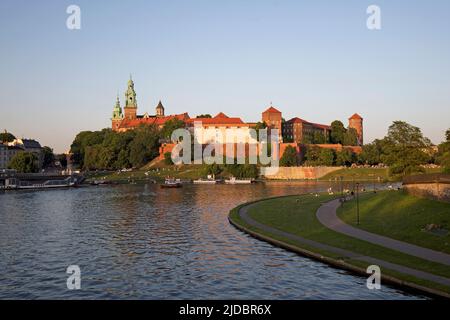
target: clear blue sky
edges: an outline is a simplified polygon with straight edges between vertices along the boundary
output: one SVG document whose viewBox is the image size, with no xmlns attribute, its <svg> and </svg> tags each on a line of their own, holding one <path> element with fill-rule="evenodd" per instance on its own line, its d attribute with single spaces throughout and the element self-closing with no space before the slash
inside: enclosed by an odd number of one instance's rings
<svg viewBox="0 0 450 320">
<path fill-rule="evenodd" d="M 450 127 L 450 0 L 414 1 L 317 0 L 303 1 L 230 0 L 114 1 L 34 1 L 2 0 L 0 4 L 0 130 L 6 129 L 19 136 L 34 138 L 60 152 L 67 150 L 76 133 L 82 130 L 96 130 L 110 126 L 110 118 L 117 91 L 122 101 L 130 72 L 135 82 L 139 112 L 153 113 L 159 98 L 163 101 L 167 113 L 189 112 L 191 116 L 222 111 L 247 121 L 258 121 L 271 100 L 287 119 L 296 116 L 315 122 L 328 123 L 338 118 L 346 123 L 349 116 L 357 112 L 365 118 L 365 142 L 384 136 L 392 120 L 404 120 L 418 126 L 436 143 L 443 140 L 444 131 Z M 366 28 L 366 7 L 371 4 L 380 5 L 382 12 L 382 31 L 371 31 Z M 74 3 L 81 7 L 81 31 L 71 31 L 66 28 L 66 7 Z"/>
</svg>

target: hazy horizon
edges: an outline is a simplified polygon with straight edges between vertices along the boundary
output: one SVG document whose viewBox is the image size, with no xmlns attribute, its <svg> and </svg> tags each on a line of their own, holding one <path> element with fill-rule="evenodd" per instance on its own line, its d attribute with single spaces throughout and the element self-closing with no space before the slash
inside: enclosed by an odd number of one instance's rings
<svg viewBox="0 0 450 320">
<path fill-rule="evenodd" d="M 347 118 L 356 112 L 364 118 L 364 143 L 385 136 L 388 127 L 394 120 L 402 120 L 419 127 L 436 144 L 443 140 L 445 131 L 450 127 L 450 39 L 449 2 L 442 0 L 430 2 L 424 1 L 332 1 L 169 1 L 15 1 L 7 0 L 0 3 L 1 72 L 0 77 L 1 96 L 0 131 L 7 130 L 19 137 L 34 138 L 58 152 L 66 151 L 77 133 L 86 130 L 98 130 L 111 126 L 110 120 L 117 93 L 123 103 L 127 81 L 132 73 L 137 94 L 138 114 L 153 113 L 158 101 L 162 101 L 167 114 L 188 112 L 191 117 L 207 113 L 214 115 L 220 112 L 251 122 L 261 121 L 261 112 L 271 103 L 282 112 L 285 119 L 299 117 L 312 122 L 328 124 L 337 119 L 347 125 Z M 366 7 L 376 3 L 381 9 L 382 29 L 374 32 L 366 28 Z M 66 7 L 76 3 L 81 9 L 81 30 L 69 30 L 66 26 Z"/>
</svg>

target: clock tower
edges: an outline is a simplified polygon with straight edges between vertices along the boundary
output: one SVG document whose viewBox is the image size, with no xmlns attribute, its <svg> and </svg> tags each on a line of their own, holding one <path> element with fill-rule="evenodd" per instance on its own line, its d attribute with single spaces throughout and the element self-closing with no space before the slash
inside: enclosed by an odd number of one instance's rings
<svg viewBox="0 0 450 320">
<path fill-rule="evenodd" d="M 134 83 L 130 75 L 130 79 L 128 82 L 128 87 L 125 93 L 125 97 L 124 118 L 129 120 L 136 119 L 137 109 L 136 94 L 134 88 Z"/>
</svg>

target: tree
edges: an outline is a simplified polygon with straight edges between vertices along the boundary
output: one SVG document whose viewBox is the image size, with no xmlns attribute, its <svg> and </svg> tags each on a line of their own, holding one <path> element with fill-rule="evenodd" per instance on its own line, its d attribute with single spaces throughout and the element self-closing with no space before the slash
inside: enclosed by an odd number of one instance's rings
<svg viewBox="0 0 450 320">
<path fill-rule="evenodd" d="M 348 128 L 344 134 L 342 144 L 346 146 L 354 146 L 358 144 L 358 135 L 356 129 L 352 128 Z"/>
<path fill-rule="evenodd" d="M 335 154 L 334 150 L 330 149 L 322 149 L 319 154 L 318 165 L 328 166 L 332 166 L 334 164 L 335 158 Z"/>
<path fill-rule="evenodd" d="M 326 137 L 324 133 L 320 131 L 314 131 L 313 138 L 313 143 L 316 144 L 324 144 L 328 141 L 326 141 Z"/>
<path fill-rule="evenodd" d="M 336 153 L 336 165 L 343 166 L 349 166 L 353 163 L 355 162 L 355 154 L 350 150 L 346 149 L 342 149 L 342 151 Z"/>
<path fill-rule="evenodd" d="M 171 136 L 173 131 L 180 128 L 184 128 L 186 126 L 185 125 L 184 121 L 175 118 L 167 121 L 165 123 L 163 127 L 160 132 L 160 134 L 161 138 L 167 140 L 171 140 Z"/>
<path fill-rule="evenodd" d="M 331 149 L 320 148 L 315 146 L 311 146 L 313 147 L 308 147 L 305 156 L 306 159 L 305 164 L 312 166 L 331 166 L 334 164 L 335 158 L 335 154 L 333 150 Z"/>
<path fill-rule="evenodd" d="M 52 165 L 55 160 L 55 156 L 52 149 L 50 147 L 46 146 L 45 145 L 42 149 L 43 153 L 43 167 L 46 168 Z"/>
<path fill-rule="evenodd" d="M 344 135 L 346 132 L 346 130 L 342 122 L 338 120 L 336 120 L 331 123 L 331 143 L 338 144 L 343 144 L 344 139 Z"/>
<path fill-rule="evenodd" d="M 105 134 L 111 131 L 111 129 L 105 129 L 101 131 L 83 131 L 78 134 L 75 138 L 71 146 L 71 153 L 73 153 L 72 159 L 74 164 L 78 165 L 82 168 L 84 166 L 85 152 L 87 147 L 92 146 L 99 144 L 103 142 L 105 137 Z"/>
<path fill-rule="evenodd" d="M 227 172 L 231 174 L 233 176 L 237 178 L 257 178 L 258 176 L 258 167 L 254 164 L 239 164 L 233 163 L 235 164 L 227 164 L 226 167 Z"/>
<path fill-rule="evenodd" d="M 253 136 L 253 132 L 251 132 L 252 138 L 257 140 L 259 141 L 260 134 L 259 136 L 260 130 L 267 129 L 267 126 L 265 122 L 257 122 L 254 128 L 254 129 L 256 132 L 256 136 L 257 137 Z"/>
<path fill-rule="evenodd" d="M 222 170 L 221 166 L 215 163 L 207 165 L 204 165 L 204 174 L 205 176 L 212 175 L 217 175 L 221 173 L 222 171 Z"/>
<path fill-rule="evenodd" d="M 282 167 L 293 167 L 298 165 L 297 158 L 297 153 L 296 149 L 292 146 L 287 146 L 280 160 L 279 165 Z"/>
<path fill-rule="evenodd" d="M 158 155 L 159 139 L 157 128 L 154 126 L 147 125 L 143 125 L 135 129 L 136 135 L 130 145 L 130 162 L 133 167 L 138 167 L 142 166 L 153 159 Z"/>
<path fill-rule="evenodd" d="M 311 166 L 317 165 L 318 163 L 319 156 L 320 152 L 321 149 L 319 147 L 315 146 L 308 146 L 306 150 L 305 157 L 305 164 Z"/>
<path fill-rule="evenodd" d="M 448 129 L 445 134 L 446 139 L 447 140 L 438 145 L 438 152 L 436 156 L 436 162 L 442 166 L 443 167 L 443 171 L 447 173 L 450 173 L 450 129 Z"/>
<path fill-rule="evenodd" d="M 0 142 L 11 142 L 17 138 L 14 135 L 10 133 L 5 131 L 6 132 L 0 133 Z"/>
<path fill-rule="evenodd" d="M 371 165 L 376 165 L 382 162 L 381 157 L 383 153 L 383 148 L 384 140 L 375 139 L 372 143 L 370 143 L 363 146 L 362 147 L 362 151 L 358 156 L 358 161 L 361 163 Z"/>
<path fill-rule="evenodd" d="M 167 165 L 172 165 L 174 164 L 171 157 L 171 152 L 168 152 L 164 153 L 164 163 Z"/>
<path fill-rule="evenodd" d="M 430 140 L 424 136 L 419 128 L 402 121 L 394 121 L 392 125 L 389 127 L 387 136 L 383 140 L 383 153 L 381 157 L 381 160 L 390 167 L 389 170 L 390 175 L 405 175 L 424 171 L 420 165 L 427 163 L 431 158 L 427 151 L 431 145 Z"/>
<path fill-rule="evenodd" d="M 39 170 L 38 163 L 38 159 L 35 154 L 28 152 L 20 152 L 14 156 L 11 160 L 8 165 L 8 168 L 17 170 L 18 172 L 25 173 L 33 173 L 38 171 Z"/>
</svg>

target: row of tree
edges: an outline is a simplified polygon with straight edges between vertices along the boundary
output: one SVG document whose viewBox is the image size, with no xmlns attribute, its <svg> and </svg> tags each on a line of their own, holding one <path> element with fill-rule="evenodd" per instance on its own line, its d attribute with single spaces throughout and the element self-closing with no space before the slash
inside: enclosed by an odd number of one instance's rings
<svg viewBox="0 0 450 320">
<path fill-rule="evenodd" d="M 82 169 L 93 170 L 98 169 L 111 170 L 135 167 L 140 167 L 152 160 L 159 154 L 160 140 L 169 140 L 173 130 L 184 126 L 184 122 L 177 119 L 173 119 L 166 122 L 164 126 L 160 129 L 154 125 L 142 125 L 134 130 L 130 130 L 125 132 L 116 132 L 109 129 L 104 129 L 100 131 L 84 131 L 79 133 L 75 138 L 71 146 L 72 161 Z"/>
<path fill-rule="evenodd" d="M 305 154 L 305 158 L 303 162 L 301 162 L 297 155 L 296 149 L 292 146 L 288 146 L 282 156 L 280 160 L 280 166 L 285 167 L 297 166 L 301 164 L 308 166 L 348 166 L 357 161 L 357 155 L 350 150 L 346 149 L 337 152 L 333 149 L 321 148 L 314 146 L 308 147 Z"/>
<path fill-rule="evenodd" d="M 383 164 L 389 166 L 389 173 L 392 175 L 404 175 L 423 172 L 423 165 L 433 163 L 441 165 L 445 171 L 450 172 L 450 129 L 446 131 L 446 140 L 438 146 L 436 152 L 429 139 L 424 136 L 419 128 L 402 121 L 395 121 L 389 128 L 386 136 L 382 139 L 377 139 L 371 143 L 363 146 L 361 153 L 357 155 L 349 150 L 345 149 L 339 152 L 329 149 L 320 148 L 312 146 L 307 149 L 303 164 L 313 166 L 324 165 L 322 166 L 343 165 L 347 166 L 354 163 L 374 165 Z M 285 151 L 280 161 L 280 166 L 296 166 L 300 164 L 295 148 L 289 146 Z M 335 141 L 339 141 L 339 137 L 334 137 Z"/>
</svg>

